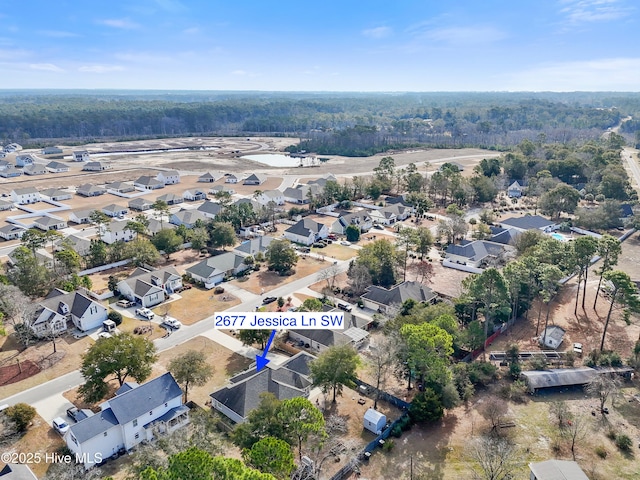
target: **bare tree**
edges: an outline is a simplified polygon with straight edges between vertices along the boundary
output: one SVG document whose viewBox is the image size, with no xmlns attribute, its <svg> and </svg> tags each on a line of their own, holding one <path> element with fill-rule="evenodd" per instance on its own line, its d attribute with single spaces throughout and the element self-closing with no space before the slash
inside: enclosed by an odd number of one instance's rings
<svg viewBox="0 0 640 480">
<path fill-rule="evenodd" d="M 508 405 L 506 401 L 498 397 L 493 396 L 487 398 L 479 410 L 481 415 L 490 423 L 491 428 L 490 433 L 495 434 L 499 433 L 499 429 L 505 418 L 508 412 Z"/>
<path fill-rule="evenodd" d="M 380 391 L 384 389 L 389 375 L 397 359 L 398 351 L 398 343 L 396 338 L 391 336 L 384 336 L 375 345 L 371 345 L 368 363 L 368 369 L 375 380 L 375 385 L 377 390 L 374 402 L 374 409 L 377 409 L 377 403 L 380 397 Z"/>
<path fill-rule="evenodd" d="M 353 264 L 350 268 L 348 272 L 349 282 L 350 287 L 354 295 L 358 296 L 362 294 L 368 286 L 372 285 L 372 281 L 371 276 L 367 267 L 363 265 Z"/>
<path fill-rule="evenodd" d="M 318 277 L 319 282 L 323 280 L 327 282 L 327 286 L 333 293 L 336 283 L 336 278 L 341 272 L 340 268 L 336 265 L 333 265 L 319 272 Z"/>
<path fill-rule="evenodd" d="M 577 444 L 581 442 L 587 436 L 587 424 L 585 418 L 581 416 L 576 416 L 568 421 L 566 426 L 563 430 L 562 435 L 568 439 L 574 462 L 576 459 L 576 454 L 575 449 Z"/>
<path fill-rule="evenodd" d="M 549 408 L 551 414 L 554 419 L 557 423 L 558 428 L 562 430 L 568 425 L 568 422 L 571 417 L 571 413 L 565 401 L 560 400 L 552 402 Z"/>
<path fill-rule="evenodd" d="M 470 450 L 472 478 L 479 480 L 510 480 L 515 478 L 515 471 L 519 467 L 518 456 L 518 452 L 514 445 L 508 440 L 504 438 L 489 436 L 484 436 L 473 440 Z"/>
<path fill-rule="evenodd" d="M 620 379 L 615 374 L 611 375 L 601 374 L 595 377 L 586 385 L 585 390 L 588 394 L 598 398 L 600 405 L 600 409 L 601 413 L 604 413 L 604 407 L 607 400 L 611 397 L 613 398 L 619 391 L 621 384 Z"/>
</svg>

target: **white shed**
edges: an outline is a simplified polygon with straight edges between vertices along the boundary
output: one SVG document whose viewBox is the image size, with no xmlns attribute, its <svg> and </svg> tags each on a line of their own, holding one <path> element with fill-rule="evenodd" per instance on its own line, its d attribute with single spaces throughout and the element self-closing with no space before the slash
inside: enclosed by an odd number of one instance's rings
<svg viewBox="0 0 640 480">
<path fill-rule="evenodd" d="M 372 432 L 377 435 L 381 434 L 386 424 L 386 416 L 370 407 L 364 414 L 364 428 Z"/>
</svg>

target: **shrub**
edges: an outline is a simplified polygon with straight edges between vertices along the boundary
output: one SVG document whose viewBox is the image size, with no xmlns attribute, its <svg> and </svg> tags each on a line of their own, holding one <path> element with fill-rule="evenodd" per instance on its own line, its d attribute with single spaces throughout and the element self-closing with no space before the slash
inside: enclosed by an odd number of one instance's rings
<svg viewBox="0 0 640 480">
<path fill-rule="evenodd" d="M 509 367 L 509 371 L 511 376 L 514 380 L 518 379 L 521 373 L 521 367 L 519 363 L 511 363 Z"/>
<path fill-rule="evenodd" d="M 401 430 L 400 425 L 397 425 L 391 430 L 390 435 L 396 438 L 400 438 L 402 433 L 402 428 Z"/>
<path fill-rule="evenodd" d="M 616 432 L 612 429 L 610 429 L 606 434 L 607 438 L 608 438 L 611 440 L 615 440 L 616 438 Z"/>
<path fill-rule="evenodd" d="M 118 326 L 122 323 L 123 318 L 121 313 L 117 312 L 118 311 L 111 310 L 108 315 L 108 319 L 111 320 Z"/>
<path fill-rule="evenodd" d="M 14 422 L 16 428 L 19 432 L 23 432 L 26 430 L 36 414 L 36 409 L 33 407 L 25 403 L 18 403 L 6 409 L 5 413 L 8 418 Z"/>
<path fill-rule="evenodd" d="M 615 444 L 617 448 L 624 452 L 629 452 L 631 449 L 632 445 L 632 441 L 630 437 L 628 435 L 624 434 L 619 434 L 621 435 L 617 435 L 615 440 Z"/>
<path fill-rule="evenodd" d="M 530 362 L 531 368 L 534 370 L 542 370 L 546 369 L 547 365 L 547 361 L 545 357 L 540 356 L 533 358 Z"/>
<path fill-rule="evenodd" d="M 498 368 L 494 364 L 487 362 L 473 362 L 469 364 L 467 369 L 470 381 L 475 385 L 481 385 L 486 386 L 497 377 Z"/>
<path fill-rule="evenodd" d="M 383 447 L 383 451 L 388 452 L 392 450 L 394 446 L 394 441 L 392 440 L 387 439 L 384 444 Z"/>
<path fill-rule="evenodd" d="M 606 459 L 608 453 L 604 446 L 600 446 L 602 445 L 595 447 L 595 451 L 596 455 L 602 459 Z"/>
<path fill-rule="evenodd" d="M 220 286 L 216 286 L 214 290 L 214 294 L 221 294 L 225 292 L 225 290 L 224 288 Z"/>
</svg>

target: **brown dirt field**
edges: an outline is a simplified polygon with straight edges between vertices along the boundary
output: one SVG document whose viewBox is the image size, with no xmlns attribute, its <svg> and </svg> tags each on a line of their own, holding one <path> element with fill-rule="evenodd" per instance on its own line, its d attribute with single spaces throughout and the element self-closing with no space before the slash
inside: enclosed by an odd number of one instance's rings
<svg viewBox="0 0 640 480">
<path fill-rule="evenodd" d="M 186 290 L 179 294 L 182 298 L 159 306 L 151 310 L 158 315 L 162 316 L 166 313 L 171 316 L 176 318 L 186 325 L 191 325 L 212 315 L 216 312 L 225 310 L 240 303 L 240 300 L 228 293 L 215 295 L 212 290 L 201 289 L 194 286 L 192 289 Z M 227 300 L 222 300 L 224 296 Z M 168 306 L 168 311 L 165 311 Z"/>
<path fill-rule="evenodd" d="M 630 275 L 631 279 L 635 281 L 640 280 L 640 235 L 636 232 L 624 242 L 622 244 L 622 252 L 619 263 L 615 268 L 623 271 Z"/>
<path fill-rule="evenodd" d="M 234 279 L 231 283 L 241 288 L 256 294 L 260 295 L 263 288 L 266 294 L 273 289 L 312 274 L 328 266 L 328 262 L 319 260 L 312 257 L 300 256 L 299 260 L 295 267 L 295 274 L 287 277 L 282 277 L 274 272 L 270 272 L 263 268 L 258 272 L 254 272 L 248 276 L 248 280 L 241 282 Z"/>
<path fill-rule="evenodd" d="M 166 330 L 162 327 L 156 324 L 142 319 L 138 317 L 134 318 L 123 316 L 123 320 L 121 324 L 117 327 L 121 332 L 130 333 L 134 334 L 134 330 L 138 327 L 151 326 L 152 328 L 151 333 L 143 334 L 148 340 L 152 341 L 158 338 L 162 338 L 166 334 Z M 80 361 L 78 358 L 78 365 Z"/>
<path fill-rule="evenodd" d="M 324 248 L 312 248 L 311 251 L 316 254 L 322 255 L 328 259 L 333 258 L 331 259 L 346 260 L 351 259 L 357 255 L 357 250 L 351 248 L 346 246 L 340 245 L 336 243 L 332 243 Z"/>
<path fill-rule="evenodd" d="M 16 441 L 12 442 L 11 447 L 6 449 L 2 448 L 3 452 L 20 453 L 28 455 L 38 453 L 40 454 L 40 461 L 36 461 L 27 464 L 38 478 L 43 478 L 49 468 L 50 464 L 45 461 L 45 454 L 55 452 L 64 445 L 64 441 L 60 435 L 52 429 L 50 425 L 40 416 L 36 415 L 27 431 Z M 0 471 L 4 465 L 4 462 L 0 462 Z M 38 459 L 32 455 L 34 461 Z"/>
</svg>

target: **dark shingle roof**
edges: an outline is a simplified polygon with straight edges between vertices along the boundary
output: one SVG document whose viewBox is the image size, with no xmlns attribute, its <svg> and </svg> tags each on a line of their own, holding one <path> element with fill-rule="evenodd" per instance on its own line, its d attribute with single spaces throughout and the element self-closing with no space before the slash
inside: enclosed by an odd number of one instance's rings
<svg viewBox="0 0 640 480">
<path fill-rule="evenodd" d="M 366 292 L 362 297 L 377 303 L 388 306 L 395 304 L 401 305 L 405 300 L 412 299 L 418 302 L 428 302 L 435 298 L 436 294 L 429 288 L 417 282 L 408 281 L 389 289 L 377 286 L 370 286 Z"/>
<path fill-rule="evenodd" d="M 69 430 L 75 437 L 79 443 L 82 443 L 104 433 L 115 426 L 119 424 L 111 408 L 108 408 L 75 424 L 71 425 Z"/>
<path fill-rule="evenodd" d="M 311 233 L 318 234 L 325 225 L 308 218 L 304 218 L 284 231 L 286 232 L 302 236 L 307 236 Z"/>
<path fill-rule="evenodd" d="M 237 247 L 234 250 L 239 252 L 243 254 L 251 255 L 255 255 L 259 252 L 265 252 L 270 243 L 275 239 L 269 236 L 260 236 L 255 238 L 248 240 L 242 243 Z"/>
<path fill-rule="evenodd" d="M 506 225 L 515 227 L 524 230 L 541 229 L 555 224 L 556 223 L 543 217 L 538 215 L 526 215 L 522 217 L 514 217 L 503 220 L 500 222 L 502 225 Z"/>
<path fill-rule="evenodd" d="M 218 215 L 224 208 L 218 203 L 211 201 L 206 201 L 200 205 L 197 209 L 197 211 L 206 213 L 212 215 Z"/>
</svg>

